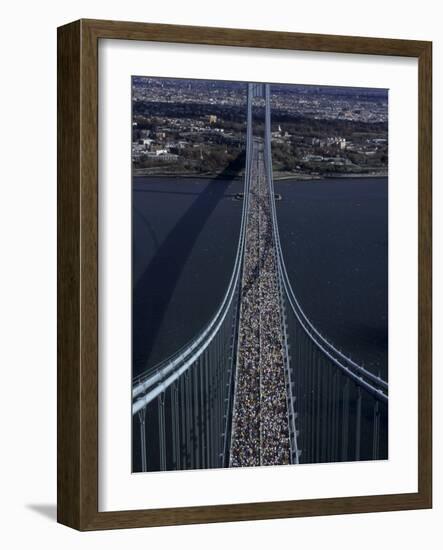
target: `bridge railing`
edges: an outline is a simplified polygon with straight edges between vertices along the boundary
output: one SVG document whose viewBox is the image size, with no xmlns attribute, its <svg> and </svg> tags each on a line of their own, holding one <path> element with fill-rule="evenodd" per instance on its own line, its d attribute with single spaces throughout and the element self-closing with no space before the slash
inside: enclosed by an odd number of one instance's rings
<svg viewBox="0 0 443 550">
<path fill-rule="evenodd" d="M 282 302 L 288 346 L 289 395 L 292 408 L 290 414 L 296 427 L 297 451 L 300 463 L 340 461 L 387 458 L 388 394 L 388 383 L 381 378 L 350 359 L 323 336 L 308 319 L 295 295 L 286 268 L 279 235 L 275 199 L 272 205 L 273 224 L 278 258 L 278 266 L 282 292 Z M 270 90 L 268 84 L 265 89 L 265 162 L 271 195 L 274 196 L 271 143 Z"/>
<path fill-rule="evenodd" d="M 248 109 L 246 145 L 246 160 L 244 180 L 244 197 L 240 231 L 234 266 L 229 283 L 221 304 L 212 318 L 196 337 L 167 359 L 133 379 L 132 392 L 133 433 L 134 438 L 133 471 L 222 467 L 226 464 L 229 446 L 233 386 L 239 300 L 239 290 L 245 238 L 246 214 L 248 208 L 251 154 L 252 148 L 252 90 L 248 88 Z"/>
</svg>

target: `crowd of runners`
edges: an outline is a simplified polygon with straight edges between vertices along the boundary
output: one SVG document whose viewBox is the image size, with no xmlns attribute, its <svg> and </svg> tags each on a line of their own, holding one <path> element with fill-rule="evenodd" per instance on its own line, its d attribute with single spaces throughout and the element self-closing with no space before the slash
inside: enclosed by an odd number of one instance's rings
<svg viewBox="0 0 443 550">
<path fill-rule="evenodd" d="M 276 259 L 269 188 L 266 180 L 261 146 L 255 141 L 251 173 L 249 204 L 247 219 L 243 274 L 241 286 L 241 301 L 235 391 L 230 459 L 230 466 L 251 466 L 281 464 L 289 464 L 289 440 L 282 324 Z"/>
</svg>

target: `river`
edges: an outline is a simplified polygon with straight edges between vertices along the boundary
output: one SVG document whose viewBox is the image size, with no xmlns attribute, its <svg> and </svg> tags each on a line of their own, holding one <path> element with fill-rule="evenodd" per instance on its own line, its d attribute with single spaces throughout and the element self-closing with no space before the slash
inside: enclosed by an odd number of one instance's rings
<svg viewBox="0 0 443 550">
<path fill-rule="evenodd" d="M 388 178 L 347 178 L 296 182 L 287 180 L 275 183 L 275 189 L 283 198 L 277 202 L 277 214 L 282 245 L 288 272 L 298 299 L 312 322 L 327 338 L 357 361 L 386 378 L 388 347 Z M 154 365 L 187 343 L 205 324 L 218 307 L 230 278 L 239 234 L 242 203 L 233 196 L 243 189 L 240 180 L 181 178 L 135 177 L 133 183 L 133 370 L 134 376 Z"/>
</svg>

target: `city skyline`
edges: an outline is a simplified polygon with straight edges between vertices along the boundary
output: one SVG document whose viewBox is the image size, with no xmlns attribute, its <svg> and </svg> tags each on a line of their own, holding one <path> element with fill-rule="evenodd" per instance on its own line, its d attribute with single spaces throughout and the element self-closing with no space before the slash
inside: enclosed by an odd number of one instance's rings
<svg viewBox="0 0 443 550">
<path fill-rule="evenodd" d="M 272 140 L 275 157 L 274 168 L 276 177 L 312 178 L 337 174 L 386 175 L 388 166 L 388 89 L 354 88 L 289 84 L 271 85 L 272 121 Z M 153 173 L 214 174 L 227 170 L 233 173 L 237 168 L 230 166 L 242 149 L 245 132 L 246 83 L 217 81 L 133 77 L 133 166 L 137 173 Z"/>
</svg>

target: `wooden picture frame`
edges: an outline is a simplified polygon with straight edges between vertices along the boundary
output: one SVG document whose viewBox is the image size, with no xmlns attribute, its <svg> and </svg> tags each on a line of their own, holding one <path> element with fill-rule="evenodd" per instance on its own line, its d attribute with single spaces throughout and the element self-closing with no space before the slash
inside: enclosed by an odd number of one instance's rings
<svg viewBox="0 0 443 550">
<path fill-rule="evenodd" d="M 92 20 L 80 20 L 58 28 L 58 522 L 80 530 L 90 530 L 233 521 L 428 508 L 432 507 L 432 417 L 431 330 L 432 314 L 431 265 L 432 95 L 432 46 L 431 42 L 372 38 L 322 35 Z M 419 114 L 418 126 L 419 264 L 418 445 L 418 492 L 414 493 L 288 501 L 110 512 L 98 512 L 98 184 L 98 43 L 100 39 L 115 39 L 294 50 L 418 58 Z"/>
</svg>

